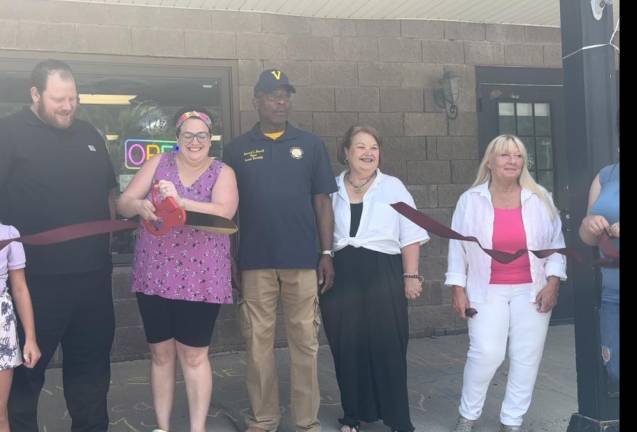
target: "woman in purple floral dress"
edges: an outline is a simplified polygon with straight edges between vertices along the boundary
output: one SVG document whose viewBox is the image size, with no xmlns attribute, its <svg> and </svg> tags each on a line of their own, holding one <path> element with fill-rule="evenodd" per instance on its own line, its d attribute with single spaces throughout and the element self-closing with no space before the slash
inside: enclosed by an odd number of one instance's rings
<svg viewBox="0 0 637 432">
<path fill-rule="evenodd" d="M 189 404 L 191 432 L 204 432 L 212 391 L 212 370 L 208 355 L 208 351 L 213 329 L 221 304 L 232 303 L 229 235 L 206 232 L 184 226 L 175 229 L 162 236 L 154 236 L 142 229 L 137 240 L 134 257 L 132 290 L 136 295 L 152 357 L 151 378 L 154 405 L 159 431 L 169 431 L 175 383 L 175 371 L 178 358 L 182 368 Z M 185 108 L 177 112 L 176 121 L 178 151 L 162 154 L 147 160 L 118 200 L 118 212 L 126 217 L 139 216 L 145 220 L 157 221 L 150 198 L 151 189 L 157 186 L 160 198 L 172 197 L 185 210 L 232 218 L 238 206 L 238 192 L 234 171 L 228 166 L 209 156 L 212 124 L 209 114 L 202 109 Z"/>
</svg>

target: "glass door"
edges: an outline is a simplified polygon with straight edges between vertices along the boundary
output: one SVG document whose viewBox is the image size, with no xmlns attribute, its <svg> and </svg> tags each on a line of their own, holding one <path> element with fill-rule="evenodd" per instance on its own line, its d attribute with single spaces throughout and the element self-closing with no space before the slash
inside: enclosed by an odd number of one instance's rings
<svg viewBox="0 0 637 432">
<path fill-rule="evenodd" d="M 67 61 L 74 71 L 80 100 L 77 116 L 91 123 L 104 138 L 118 180 L 120 192 L 124 190 L 134 175 L 145 161 L 158 154 L 173 150 L 176 144 L 173 117 L 178 108 L 185 106 L 201 106 L 212 113 L 213 129 L 211 156 L 222 158 L 224 142 L 231 136 L 230 87 L 230 67 L 199 67 L 173 65 L 167 66 L 105 62 L 100 63 L 87 60 Z M 30 104 L 30 72 L 38 59 L 14 59 L 0 65 L 0 118 Z M 130 262 L 134 241 L 133 233 L 129 231 L 113 234 L 112 251 L 114 263 L 126 264 Z"/>
<path fill-rule="evenodd" d="M 568 163 L 564 142 L 564 126 L 562 99 L 561 71 L 517 68 L 478 68 L 477 80 L 478 92 L 478 112 L 480 151 L 481 157 L 489 142 L 498 135 L 507 133 L 516 135 L 524 142 L 529 154 L 528 169 L 536 181 L 547 189 L 553 196 L 554 201 L 560 212 L 565 239 L 570 238 L 569 232 L 579 227 L 573 225 L 570 219 L 568 195 Z M 574 305 L 573 296 L 573 288 L 569 280 L 561 283 L 559 301 L 553 312 L 552 322 L 572 322 Z M 573 269 L 572 263 L 568 262 L 568 268 Z"/>
</svg>

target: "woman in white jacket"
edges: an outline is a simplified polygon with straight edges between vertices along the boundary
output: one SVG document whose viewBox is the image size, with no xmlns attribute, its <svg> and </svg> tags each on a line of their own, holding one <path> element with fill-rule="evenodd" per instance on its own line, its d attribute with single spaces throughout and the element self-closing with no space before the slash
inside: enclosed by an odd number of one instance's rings
<svg viewBox="0 0 637 432">
<path fill-rule="evenodd" d="M 359 432 L 361 422 L 383 421 L 393 432 L 413 432 L 414 428 L 410 418 L 407 382 L 407 350 L 409 334 L 408 301 L 421 296 L 423 277 L 419 272 L 420 246 L 430 239 L 427 232 L 395 211 L 390 204 L 401 200 L 415 207 L 413 197 L 398 178 L 382 173 L 378 168 L 381 157 L 381 140 L 377 130 L 368 126 L 353 126 L 347 132 L 338 149 L 338 160 L 348 168 L 335 179 L 339 190 L 332 195 L 335 225 L 334 230 L 334 260 L 335 278 L 333 287 L 321 296 L 320 305 L 326 334 L 333 357 L 343 412 L 340 432 Z"/>
<path fill-rule="evenodd" d="M 449 244 L 448 265 L 445 284 L 451 287 L 453 308 L 463 320 L 469 319 L 468 326 L 470 344 L 464 371 L 462 394 L 459 409 L 460 414 L 454 432 L 469 432 L 481 414 L 490 382 L 505 357 L 508 340 L 510 364 L 506 392 L 500 415 L 500 431 L 507 432 L 520 431 L 524 416 L 529 408 L 542 354 L 552 309 L 557 301 L 560 280 L 566 280 L 566 261 L 563 255 L 553 254 L 542 260 L 530 252 L 507 264 L 497 263 L 475 243 L 451 240 Z M 478 175 L 472 187 L 461 195 L 453 215 L 452 228 L 466 236 L 475 236 L 484 247 L 512 252 L 522 249 L 533 250 L 563 248 L 564 242 L 559 215 L 549 193 L 532 178 L 527 168 L 527 151 L 520 139 L 512 135 L 500 135 L 490 142 L 479 167 Z M 471 314 L 471 309 L 477 310 L 477 314 Z"/>
</svg>

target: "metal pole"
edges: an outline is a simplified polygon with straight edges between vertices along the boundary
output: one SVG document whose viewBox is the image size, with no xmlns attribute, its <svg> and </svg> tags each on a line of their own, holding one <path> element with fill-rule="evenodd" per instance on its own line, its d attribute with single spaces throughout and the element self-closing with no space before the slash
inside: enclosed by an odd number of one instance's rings
<svg viewBox="0 0 637 432">
<path fill-rule="evenodd" d="M 585 215 L 590 184 L 600 168 L 618 159 L 618 105 L 617 82 L 614 49 L 608 45 L 614 29 L 611 5 L 606 5 L 599 21 L 594 17 L 591 0 L 560 0 L 563 62 L 566 132 L 566 142 L 569 159 L 570 208 L 573 227 L 567 240 L 570 246 L 576 247 L 587 260 L 592 258 L 592 249 L 582 243 L 578 236 L 577 228 Z M 619 395 L 607 381 L 606 374 L 601 357 L 598 314 L 600 301 L 599 277 L 596 269 L 571 261 L 568 272 L 575 288 L 575 327 L 578 394 L 578 411 L 571 418 L 567 432 L 619 431 Z"/>
</svg>

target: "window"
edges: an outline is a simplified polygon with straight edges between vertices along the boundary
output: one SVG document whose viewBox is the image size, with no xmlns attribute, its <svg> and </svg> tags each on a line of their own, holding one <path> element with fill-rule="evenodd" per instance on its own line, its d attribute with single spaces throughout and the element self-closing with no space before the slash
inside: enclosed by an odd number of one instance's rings
<svg viewBox="0 0 637 432">
<path fill-rule="evenodd" d="M 518 136 L 526 146 L 528 153 L 528 169 L 536 181 L 550 191 L 554 191 L 554 173 L 550 103 L 544 103 L 498 102 L 498 122 L 500 134 L 512 134 Z"/>
<path fill-rule="evenodd" d="M 202 106 L 211 112 L 213 124 L 212 156 L 222 157 L 224 140 L 231 136 L 230 87 L 230 66 L 146 65 L 113 63 L 109 62 L 97 63 L 86 60 L 68 60 L 74 71 L 80 99 L 77 117 L 90 122 L 104 137 L 118 180 L 121 193 L 145 161 L 157 154 L 173 150 L 175 143 L 174 113 L 181 107 L 191 105 Z M 0 68 L 0 116 L 5 116 L 20 109 L 31 102 L 29 94 L 31 68 L 38 62 L 34 59 L 24 60 L 17 59 Z M 134 244 L 133 232 L 114 233 L 112 245 L 114 263 L 129 263 Z"/>
</svg>

